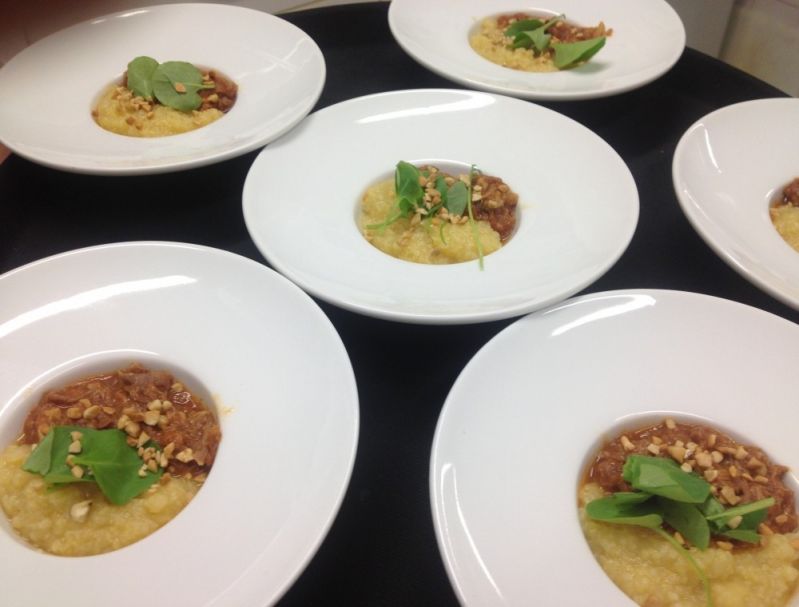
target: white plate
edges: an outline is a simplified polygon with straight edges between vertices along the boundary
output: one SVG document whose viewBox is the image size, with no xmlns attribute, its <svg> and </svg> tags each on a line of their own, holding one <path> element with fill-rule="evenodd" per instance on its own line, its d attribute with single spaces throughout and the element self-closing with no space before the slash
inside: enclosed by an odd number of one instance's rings
<svg viewBox="0 0 799 607">
<path fill-rule="evenodd" d="M 232 6 L 208 4 L 173 4 L 126 11 L 85 22 L 52 35 L 25 49 L 0 69 L 0 89 L 6 93 L 0 98 L 0 141 L 20 155 L 47 166 L 80 173 L 139 174 L 179 170 L 213 163 L 256 149 L 289 130 L 310 111 L 320 95 L 325 79 L 325 64 L 320 49 L 305 33 L 282 19 L 260 11 Z M 114 81 L 120 79 L 129 61 L 140 55 L 149 55 L 160 61 L 181 60 L 220 70 L 239 85 L 237 101 L 228 114 L 210 125 L 185 134 L 156 138 L 135 138 L 115 134 L 100 128 L 89 114 L 100 93 Z"/>
<path fill-rule="evenodd" d="M 357 443 L 358 403 L 352 367 L 339 337 L 320 309 L 298 288 L 258 263 L 223 251 L 175 243 L 127 243 L 77 250 L 37 262 L 0 276 L 0 446 L 14 441 L 29 406 L 37 401 L 45 387 L 138 360 L 154 368 L 167 368 L 202 385 L 200 392 L 211 396 L 219 411 L 223 437 L 213 469 L 198 495 L 175 519 L 145 539 L 115 552 L 84 558 L 55 557 L 34 550 L 17 538 L 0 512 L 0 557 L 3 563 L 3 602 L 16 607 L 38 607 L 52 603 L 57 588 L 57 604 L 69 607 L 97 604 L 97 596 L 113 596 L 116 607 L 141 606 L 143 578 L 153 604 L 213 607 L 264 606 L 277 600 L 310 560 L 331 525 L 348 484 Z"/>
<path fill-rule="evenodd" d="M 486 606 L 558 605 L 566 607 L 634 605 L 601 570 L 582 535 L 577 512 L 577 488 L 590 456 L 614 430 L 642 425 L 667 415 L 698 418 L 762 447 L 777 461 L 799 471 L 799 455 L 795 447 L 799 410 L 796 406 L 795 362 L 799 356 L 799 327 L 783 319 L 737 303 L 696 294 L 664 291 L 620 291 L 587 295 L 523 318 L 499 334 L 474 356 L 454 384 L 441 413 L 432 449 L 430 488 L 436 535 L 450 579 L 463 605 Z"/>
<path fill-rule="evenodd" d="M 705 116 L 688 129 L 677 146 L 673 161 L 673 180 L 678 199 L 686 215 L 699 234 L 722 259 L 748 280 L 787 305 L 799 310 L 799 254 L 786 243 L 775 229 L 769 215 L 770 202 L 790 181 L 799 176 L 799 99 L 781 98 L 750 101 L 728 106 Z"/>
<path fill-rule="evenodd" d="M 560 300 L 587 286 L 612 266 L 628 245 L 638 220 L 638 193 L 629 169 L 611 147 L 591 131 L 563 115 L 527 102 L 478 92 L 454 90 L 419 90 L 393 92 L 353 99 L 312 114 L 299 128 L 271 145 L 256 158 L 245 183 L 243 201 L 245 221 L 253 240 L 273 266 L 315 296 L 360 313 L 408 322 L 445 324 L 484 321 L 519 315 Z M 485 258 L 485 271 L 480 271 L 477 262 L 432 266 L 394 259 L 365 241 L 354 220 L 364 191 L 378 180 L 391 177 L 397 161 L 474 164 L 487 173 L 500 176 L 520 197 L 517 231 L 501 249 Z"/>
<path fill-rule="evenodd" d="M 531 99 L 550 100 L 571 100 L 601 97 L 621 93 L 644 85 L 668 71 L 680 57 L 685 45 L 685 29 L 677 14 L 665 0 L 637 0 L 630 2 L 619 0 L 553 0 L 548 3 L 531 4 L 516 0 L 393 0 L 389 10 L 389 26 L 400 46 L 420 63 L 442 76 L 469 87 Z M 568 20 L 584 26 L 595 25 L 601 21 L 614 30 L 604 47 L 590 62 L 574 69 L 548 73 L 530 73 L 500 66 L 478 55 L 471 47 L 468 39 L 471 32 L 485 17 L 515 12 L 565 14 Z"/>
</svg>

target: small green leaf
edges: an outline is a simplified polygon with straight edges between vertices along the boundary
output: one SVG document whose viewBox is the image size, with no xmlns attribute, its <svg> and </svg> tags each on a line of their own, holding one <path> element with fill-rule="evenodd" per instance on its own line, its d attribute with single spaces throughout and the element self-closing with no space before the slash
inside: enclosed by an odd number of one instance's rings
<svg viewBox="0 0 799 607">
<path fill-rule="evenodd" d="M 553 43 L 554 54 L 553 63 L 559 69 L 564 69 L 589 60 L 592 57 L 605 45 L 605 36 L 591 39 L 569 43 Z"/>
<path fill-rule="evenodd" d="M 767 509 L 762 509 L 742 515 L 742 520 L 737 529 L 744 530 L 756 530 L 759 525 L 766 519 L 768 511 Z"/>
<path fill-rule="evenodd" d="M 446 207 L 449 213 L 455 215 L 462 215 L 467 206 L 469 191 L 465 183 L 459 180 L 451 185 L 447 192 L 447 202 Z"/>
<path fill-rule="evenodd" d="M 756 531 L 749 529 L 731 529 L 719 533 L 719 535 L 732 539 L 749 543 L 756 544 L 760 543 L 761 536 Z"/>
<path fill-rule="evenodd" d="M 401 161 L 396 165 L 395 174 L 395 198 L 402 217 L 406 217 L 410 216 L 421 202 L 423 198 L 424 192 L 422 187 L 419 183 L 420 172 L 417 167 L 405 161 Z"/>
<path fill-rule="evenodd" d="M 128 63 L 127 72 L 127 87 L 136 95 L 148 99 L 153 99 L 153 89 L 152 78 L 155 71 L 158 66 L 158 62 L 153 58 L 146 56 L 140 56 Z"/>
<path fill-rule="evenodd" d="M 635 504 L 619 502 L 612 495 L 607 497 L 594 500 L 588 503 L 585 510 L 587 515 L 592 519 L 609 523 L 629 525 L 651 528 L 659 527 L 663 522 L 662 515 L 653 506 L 654 504 L 641 503 Z"/>
<path fill-rule="evenodd" d="M 78 479 L 71 473 L 71 468 L 66 463 L 66 459 L 69 454 L 68 449 L 72 441 L 70 432 L 77 431 L 82 432 L 86 429 L 76 426 L 58 426 L 51 429 L 24 464 L 22 468 L 30 471 L 28 465 L 31 459 L 37 457 L 37 453 L 43 446 L 50 451 L 49 464 L 45 471 L 41 466 L 36 473 L 42 474 L 45 481 L 49 484 L 81 482 L 93 482 L 93 479 L 85 477 Z M 45 446 L 49 438 L 52 434 L 50 447 Z"/>
<path fill-rule="evenodd" d="M 604 499 L 611 499 L 613 503 L 620 507 L 644 503 L 654 496 L 643 492 L 616 492 Z"/>
<path fill-rule="evenodd" d="M 448 187 L 445 179 L 443 176 L 439 175 L 436 180 L 435 185 L 436 190 L 438 191 L 441 197 L 441 202 L 446 208 L 447 202 Z"/>
<path fill-rule="evenodd" d="M 128 445 L 126 434 L 116 429 L 99 430 L 75 426 L 58 426 L 53 428 L 31 454 L 23 465 L 23 469 L 42 475 L 46 483 L 52 487 L 81 482 L 97 483 L 100 489 L 110 502 L 121 505 L 143 492 L 160 478 L 162 471 L 154 473 L 149 472 L 142 478 L 138 474 L 143 462 L 134 449 Z M 71 472 L 71 467 L 66 462 L 72 440 L 71 432 L 81 432 L 81 453 L 73 455 L 75 464 L 84 468 L 84 476 L 78 480 Z M 145 446 L 158 446 L 150 440 Z"/>
<path fill-rule="evenodd" d="M 658 497 L 658 502 L 663 512 L 663 520 L 681 534 L 689 542 L 701 550 L 707 549 L 710 539 L 710 529 L 707 521 L 696 505 L 684 503 Z"/>
<path fill-rule="evenodd" d="M 139 477 L 138 472 L 143 463 L 134 449 L 127 444 L 127 435 L 120 430 L 112 429 L 103 431 L 85 432 L 82 441 L 83 451 L 74 458 L 75 463 L 90 468 L 98 485 L 103 493 L 112 503 L 120 505 L 126 503 L 143 492 L 161 477 L 161 468 L 155 473 L 148 472 L 144 477 Z"/>
<path fill-rule="evenodd" d="M 27 458 L 22 467 L 25 470 L 29 472 L 44 475 L 50 470 L 52 463 L 52 453 L 54 442 L 56 432 L 52 431 L 47 434 Z"/>
<path fill-rule="evenodd" d="M 511 38 L 524 31 L 529 31 L 537 29 L 544 25 L 544 21 L 537 19 L 526 19 L 517 21 L 512 24 L 504 31 L 504 35 Z"/>
<path fill-rule="evenodd" d="M 725 524 L 732 518 L 739 515 L 742 516 L 761 511 L 765 512 L 769 508 L 774 505 L 775 501 L 773 497 L 769 497 L 763 499 L 729 508 L 720 513 L 715 513 L 707 516 L 707 520 L 722 520 Z"/>
<path fill-rule="evenodd" d="M 550 42 L 551 36 L 546 33 L 549 28 L 565 16 L 559 15 L 545 22 L 541 22 L 537 20 L 531 20 L 530 23 L 537 23 L 540 25 L 526 29 L 516 29 L 515 37 L 512 46 L 514 48 L 535 48 L 536 56 L 548 48 Z M 508 35 L 507 29 L 505 35 Z"/>
<path fill-rule="evenodd" d="M 180 111 L 188 112 L 199 108 L 203 99 L 197 94 L 198 90 L 205 88 L 212 88 L 212 85 L 202 85 L 202 75 L 198 69 L 188 62 L 170 61 L 159 65 L 152 74 L 153 92 L 157 100 L 164 105 Z"/>
<path fill-rule="evenodd" d="M 673 460 L 664 458 L 636 455 L 631 455 L 627 459 L 623 468 L 623 478 L 635 489 L 681 502 L 703 504 L 710 493 L 710 485 L 703 479 L 696 475 L 682 471 Z"/>
<path fill-rule="evenodd" d="M 712 520 L 707 517 L 717 514 L 724 512 L 724 507 L 713 495 L 709 495 L 705 502 L 698 507 L 713 528 L 713 534 L 716 534 L 720 530 L 724 528 L 724 523 L 719 520 Z"/>
</svg>

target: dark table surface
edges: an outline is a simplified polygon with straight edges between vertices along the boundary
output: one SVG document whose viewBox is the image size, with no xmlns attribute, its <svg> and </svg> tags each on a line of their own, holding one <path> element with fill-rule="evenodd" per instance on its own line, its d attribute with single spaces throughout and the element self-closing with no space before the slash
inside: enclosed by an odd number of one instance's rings
<svg viewBox="0 0 799 607">
<path fill-rule="evenodd" d="M 512 320 L 459 327 L 439 327 L 404 325 L 364 317 L 318 302 L 340 334 L 353 364 L 360 396 L 361 430 L 352 480 L 335 523 L 312 562 L 278 604 L 283 605 L 444 606 L 457 604 L 437 549 L 428 494 L 428 462 L 436 421 L 451 384 L 474 353 Z M 694 291 L 739 301 L 798 322 L 799 314 L 751 285 L 717 257 L 690 226 L 678 205 L 670 177 L 674 148 L 685 130 L 700 117 L 722 106 L 746 100 L 785 95 L 773 87 L 709 57 L 688 48 L 673 69 L 658 80 L 635 91 L 605 99 L 543 104 L 582 123 L 606 140 L 628 164 L 640 192 L 640 219 L 634 238 L 619 262 L 584 292 L 631 288 L 655 288 Z M 247 233 L 241 211 L 241 194 L 245 176 L 257 152 L 214 165 L 180 173 L 120 178 L 70 174 L 42 167 L 14 155 L 0 165 L 0 273 L 56 253 L 92 245 L 133 240 L 167 240 L 202 244 L 232 251 L 266 264 Z M 316 109 L 361 95 L 406 88 L 459 87 L 419 66 L 396 45 L 387 25 L 387 4 L 379 3 L 327 8 L 284 15 L 316 40 L 327 60 L 327 82 Z M 441 361 L 437 375 L 417 379 L 410 353 L 431 343 L 449 343 L 449 358 Z"/>
</svg>

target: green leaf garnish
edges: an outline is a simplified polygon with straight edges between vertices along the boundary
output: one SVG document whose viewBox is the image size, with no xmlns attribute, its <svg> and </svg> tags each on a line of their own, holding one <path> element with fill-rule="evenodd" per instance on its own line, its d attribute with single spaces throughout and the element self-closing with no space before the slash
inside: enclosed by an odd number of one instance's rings
<svg viewBox="0 0 799 607">
<path fill-rule="evenodd" d="M 545 22 L 536 19 L 530 20 L 524 20 L 511 25 L 505 32 L 505 36 L 510 36 L 514 37 L 512 48 L 533 48 L 537 56 L 549 47 L 551 36 L 545 32 L 553 25 L 565 17 L 562 15 L 558 15 Z M 524 29 L 516 27 L 519 23 L 524 24 L 529 24 L 529 28 L 525 26 Z"/>
<path fill-rule="evenodd" d="M 545 22 L 539 19 L 526 19 L 517 21 L 512 24 L 505 30 L 504 35 L 513 38 L 518 34 L 525 31 L 531 31 L 539 28 L 544 25 Z"/>
<path fill-rule="evenodd" d="M 77 482 L 95 482 L 110 502 L 119 505 L 125 504 L 158 481 L 162 473 L 160 467 L 156 473 L 148 471 L 143 478 L 138 475 L 144 461 L 137 455 L 135 449 L 127 444 L 127 434 L 117 429 L 99 430 L 74 426 L 57 426 L 52 429 L 22 465 L 24 470 L 42 475 L 46 483 L 57 486 Z M 74 464 L 84 467 L 84 475 L 80 480 L 71 474 L 71 468 L 66 462 L 69 446 L 72 442 L 71 433 L 76 431 L 81 433 L 81 453 L 73 455 Z M 145 446 L 158 446 L 150 440 Z"/>
<path fill-rule="evenodd" d="M 64 484 L 76 482 L 92 482 L 91 478 L 84 477 L 80 479 L 76 478 L 71 472 L 71 468 L 66 464 L 69 446 L 72 441 L 70 433 L 74 431 L 83 432 L 83 428 L 67 426 L 60 426 L 52 429 L 39 444 L 23 464 L 23 470 L 40 474 L 48 484 Z"/>
<path fill-rule="evenodd" d="M 760 544 L 761 536 L 757 531 L 750 529 L 730 529 L 720 533 L 719 535 L 732 539 L 749 543 L 756 544 Z"/>
<path fill-rule="evenodd" d="M 459 215 L 463 214 L 467 206 L 469 194 L 469 189 L 464 182 L 458 180 L 447 190 L 447 201 L 446 208 L 450 214 Z"/>
<path fill-rule="evenodd" d="M 658 503 L 662 509 L 664 521 L 683 536 L 689 542 L 701 550 L 707 549 L 710 541 L 710 528 L 707 521 L 697 506 L 664 498 L 658 498 Z"/>
<path fill-rule="evenodd" d="M 606 38 L 603 36 L 598 38 L 568 43 L 551 43 L 554 50 L 553 64 L 559 69 L 565 69 L 587 61 L 597 53 L 605 44 Z"/>
<path fill-rule="evenodd" d="M 436 190 L 438 191 L 441 197 L 441 204 L 449 210 L 447 206 L 448 200 L 448 187 L 445 179 L 443 176 L 439 175 L 436 180 L 435 185 Z"/>
<path fill-rule="evenodd" d="M 153 89 L 152 80 L 153 74 L 158 66 L 158 62 L 153 58 L 146 56 L 140 56 L 131 61 L 127 67 L 127 87 L 136 95 L 148 99 L 153 99 Z"/>
<path fill-rule="evenodd" d="M 663 518 L 655 503 L 650 504 L 644 503 L 651 495 L 643 499 L 639 498 L 632 498 L 633 495 L 644 495 L 646 494 L 619 493 L 591 501 L 586 506 L 586 513 L 592 519 L 615 524 L 632 525 L 650 528 L 659 527 L 663 522 Z"/>
<path fill-rule="evenodd" d="M 637 455 L 631 455 L 626 460 L 623 469 L 623 478 L 635 489 L 681 502 L 700 504 L 704 503 L 710 493 L 710 485 L 703 479 L 696 475 L 684 472 L 674 461 L 666 458 Z"/>
<path fill-rule="evenodd" d="M 395 190 L 396 202 L 398 206 L 402 217 L 407 217 L 414 213 L 416 207 L 420 205 L 423 199 L 424 191 L 419 182 L 420 172 L 414 165 L 404 161 L 400 161 L 396 166 L 395 175 Z"/>
<path fill-rule="evenodd" d="M 552 42 L 547 30 L 559 21 L 565 19 L 565 15 L 559 15 L 545 22 L 538 19 L 529 19 L 518 21 L 512 24 L 504 31 L 504 35 L 513 39 L 511 48 L 526 48 L 532 50 L 536 56 L 551 48 L 554 52 L 553 63 L 558 70 L 566 69 L 587 61 L 597 53 L 605 44 L 606 38 L 602 36 L 595 38 L 573 42 Z"/>
<path fill-rule="evenodd" d="M 52 463 L 52 451 L 57 428 L 55 430 L 48 433 L 31 453 L 23 464 L 23 469 L 29 472 L 44 475 L 50 471 Z"/>
<path fill-rule="evenodd" d="M 764 513 L 772 506 L 774 505 L 775 501 L 773 497 L 769 497 L 763 499 L 729 508 L 720 513 L 715 513 L 707 516 L 707 520 L 722 520 L 725 524 L 732 518 L 739 515 L 742 516 L 762 511 Z"/>
<path fill-rule="evenodd" d="M 189 62 L 171 61 L 158 65 L 152 75 L 152 83 L 154 96 L 161 103 L 177 110 L 187 112 L 199 108 L 202 103 L 202 98 L 197 94 L 198 90 L 205 88 L 213 88 L 213 85 L 204 85 L 201 72 Z"/>
</svg>

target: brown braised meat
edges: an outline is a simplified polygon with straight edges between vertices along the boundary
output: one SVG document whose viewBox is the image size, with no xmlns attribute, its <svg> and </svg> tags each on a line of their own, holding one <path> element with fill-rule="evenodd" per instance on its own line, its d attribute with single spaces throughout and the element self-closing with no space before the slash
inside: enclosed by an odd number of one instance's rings
<svg viewBox="0 0 799 607">
<path fill-rule="evenodd" d="M 799 178 L 797 178 L 784 188 L 782 195 L 782 204 L 790 204 L 793 206 L 799 206 Z"/>
<path fill-rule="evenodd" d="M 499 234 L 502 242 L 506 241 L 512 234 L 516 221 L 516 207 L 518 203 L 518 195 L 511 190 L 501 179 L 497 177 L 479 174 L 475 177 L 472 185 L 473 191 L 473 210 L 475 219 L 488 221 L 493 229 Z"/>
<path fill-rule="evenodd" d="M 667 420 L 660 424 L 624 434 L 604 444 L 588 471 L 587 480 L 598 483 L 607 493 L 632 490 L 622 477 L 622 469 L 627 456 L 631 454 L 649 455 L 674 459 L 686 471 L 699 473 L 710 483 L 713 495 L 725 506 L 743 504 L 769 497 L 775 498 L 775 503 L 769 510 L 761 532 L 789 533 L 797 528 L 794 493 L 784 485 L 782 478 L 787 471 L 786 467 L 772 463 L 759 447 L 741 445 L 728 436 L 710 427 Z"/>
<path fill-rule="evenodd" d="M 203 100 L 200 110 L 204 110 L 212 108 L 218 109 L 224 113 L 228 112 L 234 104 L 237 96 L 237 85 L 220 73 L 210 69 L 204 76 L 204 80 L 212 82 L 215 85 L 213 89 L 201 89 L 198 93 Z"/>
<path fill-rule="evenodd" d="M 45 393 L 39 402 L 29 413 L 23 425 L 22 443 L 35 444 L 54 426 L 80 426 L 98 429 L 117 428 L 129 434 L 129 442 L 134 446 L 143 433 L 160 445 L 169 462 L 165 468 L 170 474 L 203 479 L 212 466 L 221 437 L 221 431 L 215 416 L 204 404 L 169 373 L 165 371 L 152 371 L 138 364 L 133 364 L 128 367 L 114 372 L 95 375 Z"/>
</svg>

